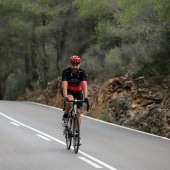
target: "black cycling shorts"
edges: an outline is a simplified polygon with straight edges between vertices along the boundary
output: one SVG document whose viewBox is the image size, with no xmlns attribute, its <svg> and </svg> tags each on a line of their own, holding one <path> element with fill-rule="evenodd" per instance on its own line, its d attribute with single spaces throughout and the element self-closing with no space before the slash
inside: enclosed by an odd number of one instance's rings
<svg viewBox="0 0 170 170">
<path fill-rule="evenodd" d="M 72 95 L 74 99 L 76 98 L 78 100 L 83 100 L 83 95 L 82 90 L 75 92 L 73 92 L 69 90 L 67 90 L 67 95 Z M 83 104 L 83 102 L 78 102 L 77 104 L 77 108 L 81 109 Z M 63 97 L 63 93 L 61 89 L 61 91 Z"/>
</svg>

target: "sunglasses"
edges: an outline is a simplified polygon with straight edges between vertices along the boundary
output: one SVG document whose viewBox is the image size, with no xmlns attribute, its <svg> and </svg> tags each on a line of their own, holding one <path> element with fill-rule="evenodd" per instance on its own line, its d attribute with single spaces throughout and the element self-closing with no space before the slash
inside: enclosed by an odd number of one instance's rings
<svg viewBox="0 0 170 170">
<path fill-rule="evenodd" d="M 77 66 L 81 63 L 79 63 L 75 62 L 77 63 L 71 63 L 72 66 Z"/>
</svg>

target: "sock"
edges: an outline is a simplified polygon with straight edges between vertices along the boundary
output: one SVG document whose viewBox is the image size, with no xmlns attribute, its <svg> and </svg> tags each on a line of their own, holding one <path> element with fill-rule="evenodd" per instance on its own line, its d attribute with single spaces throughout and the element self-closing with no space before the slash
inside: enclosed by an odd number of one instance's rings
<svg viewBox="0 0 170 170">
<path fill-rule="evenodd" d="M 68 118 L 68 114 L 64 113 L 63 118 Z"/>
</svg>

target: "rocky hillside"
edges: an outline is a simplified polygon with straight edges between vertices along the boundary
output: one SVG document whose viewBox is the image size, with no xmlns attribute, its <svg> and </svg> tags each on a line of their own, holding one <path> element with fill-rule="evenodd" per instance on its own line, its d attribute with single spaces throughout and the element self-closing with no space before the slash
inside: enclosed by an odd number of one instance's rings
<svg viewBox="0 0 170 170">
<path fill-rule="evenodd" d="M 169 100 L 170 92 L 170 78 L 166 78 L 162 76 L 155 78 L 149 78 L 141 77 L 134 79 L 127 76 L 123 76 L 110 79 L 103 83 L 98 84 L 93 82 L 89 86 L 89 91 L 91 102 L 91 108 L 90 112 L 84 111 L 84 114 L 95 118 L 104 120 L 113 123 L 154 134 L 170 138 L 170 98 Z M 40 91 L 36 91 L 28 93 L 23 96 L 18 99 L 20 100 L 33 101 L 45 104 L 62 108 L 62 104 L 61 100 L 62 98 L 60 94 L 60 83 L 61 79 L 60 78 L 48 83 L 47 89 Z"/>
</svg>

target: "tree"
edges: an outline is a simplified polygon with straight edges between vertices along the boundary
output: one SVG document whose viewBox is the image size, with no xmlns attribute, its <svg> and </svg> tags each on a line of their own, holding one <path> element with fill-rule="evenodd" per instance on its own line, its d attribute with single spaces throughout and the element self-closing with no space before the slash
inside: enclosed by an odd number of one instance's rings
<svg viewBox="0 0 170 170">
<path fill-rule="evenodd" d="M 15 72 L 16 64 L 22 57 L 18 57 L 21 56 L 21 44 L 20 40 L 16 38 L 18 33 L 19 33 L 20 25 L 17 25 L 15 22 L 19 16 L 18 14 L 20 10 L 21 6 L 20 3 L 22 2 L 19 0 L 14 1 L 16 2 L 9 0 L 5 0 L 7 1 L 1 1 L 0 4 L 0 9 L 1 7 L 0 14 L 1 27 L 0 30 L 0 39 L 1 37 L 0 47 L 0 94 L 2 100 L 6 92 L 6 90 L 8 86 L 7 81 L 13 72 Z M 13 15 L 11 18 L 11 13 L 13 13 Z M 16 53 L 16 55 L 13 54 Z"/>
<path fill-rule="evenodd" d="M 96 76 L 100 75 L 106 78 L 106 75 L 120 75 L 127 72 L 132 73 L 139 68 L 145 68 L 143 63 L 148 63 L 145 65 L 155 65 L 153 70 L 165 72 L 165 69 L 159 68 L 166 64 L 165 68 L 169 68 L 169 60 L 167 56 L 169 56 L 169 38 L 170 34 L 169 29 L 169 0 L 107 0 L 35 0 L 6 0 L 4 1 L 0 0 L 0 20 L 1 24 L 0 31 L 0 94 L 1 98 L 9 98 L 13 99 L 26 90 L 33 90 L 46 87 L 48 81 L 61 74 L 61 70 L 65 67 L 69 57 L 72 55 L 80 55 L 83 59 L 83 64 L 89 72 L 95 71 Z M 164 57 L 162 62 L 160 55 Z"/>
<path fill-rule="evenodd" d="M 101 47 L 101 48 L 106 50 L 112 48 L 110 47 L 119 46 L 121 42 L 121 41 L 119 38 L 119 34 L 118 36 L 116 32 L 117 22 L 115 16 L 116 13 L 119 9 L 118 5 L 116 0 L 111 1 L 109 0 L 104 0 L 106 1 L 100 0 L 91 0 L 87 1 L 79 0 L 74 0 L 74 2 L 73 4 L 78 7 L 79 15 L 79 17 L 77 18 L 81 19 L 94 18 L 95 23 L 94 28 L 95 32 L 93 33 L 92 38 L 95 39 L 95 43 L 99 44 Z"/>
<path fill-rule="evenodd" d="M 167 50 L 166 50 L 169 45 L 168 38 L 170 34 L 168 30 L 169 26 L 169 22 L 167 22 L 169 17 L 168 12 L 168 8 L 169 4 L 168 1 L 150 0 L 141 0 L 137 1 L 133 0 L 125 1 L 127 0 L 118 0 L 121 8 L 121 12 L 116 15 L 120 24 L 119 29 L 123 38 L 123 43 L 128 45 L 130 48 L 131 44 L 136 44 L 136 50 L 135 57 L 136 63 L 141 65 L 146 63 L 153 66 L 149 69 L 156 70 L 154 74 L 160 74 L 159 70 L 163 69 L 158 69 L 158 64 L 155 64 L 159 61 L 159 67 L 163 67 L 165 59 L 162 60 L 163 63 L 157 57 L 159 56 L 156 54 L 162 54 L 163 56 L 167 56 Z M 167 7 L 165 7 L 166 1 L 167 3 Z M 151 70 L 152 74 L 153 76 L 153 72 Z M 168 58 L 165 60 L 168 61 Z M 164 55 L 163 53 L 164 50 Z"/>
</svg>

